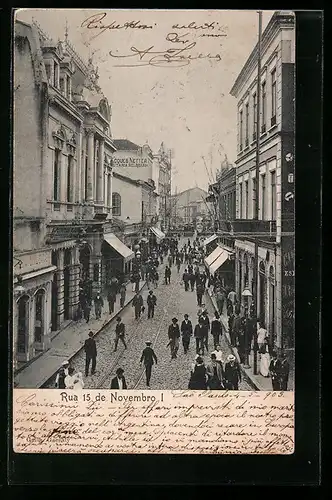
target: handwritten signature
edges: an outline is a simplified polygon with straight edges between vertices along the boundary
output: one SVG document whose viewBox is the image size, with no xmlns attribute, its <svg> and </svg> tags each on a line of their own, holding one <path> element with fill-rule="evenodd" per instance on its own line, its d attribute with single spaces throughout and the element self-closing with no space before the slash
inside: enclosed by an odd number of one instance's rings
<svg viewBox="0 0 332 500">
<path fill-rule="evenodd" d="M 189 65 L 194 60 L 208 59 L 220 62 L 221 58 L 220 54 L 211 55 L 210 53 L 206 54 L 200 53 L 196 55 L 189 53 L 196 45 L 196 42 L 192 42 L 181 48 L 170 48 L 164 51 L 154 51 L 154 46 L 151 46 L 145 49 L 139 49 L 135 47 L 130 47 L 131 54 L 119 55 L 110 50 L 109 55 L 114 58 L 138 58 L 138 61 L 132 64 L 124 64 L 116 65 L 116 67 L 140 67 L 145 66 L 164 67 L 168 68 L 175 67 L 181 67 Z"/>
<path fill-rule="evenodd" d="M 109 30 L 119 30 L 138 29 L 143 30 L 152 29 L 154 26 L 143 24 L 139 21 L 134 20 L 119 24 L 114 21 L 109 23 L 105 23 L 102 21 L 106 18 L 107 14 L 106 12 L 102 12 L 93 15 L 84 20 L 81 25 L 82 28 L 86 28 L 92 30 L 100 30 L 94 38 Z"/>
</svg>

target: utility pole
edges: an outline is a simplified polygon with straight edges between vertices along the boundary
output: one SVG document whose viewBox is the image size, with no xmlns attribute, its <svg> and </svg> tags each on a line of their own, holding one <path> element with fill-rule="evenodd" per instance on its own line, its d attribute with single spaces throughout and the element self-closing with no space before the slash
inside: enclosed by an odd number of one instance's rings
<svg viewBox="0 0 332 500">
<path fill-rule="evenodd" d="M 261 97 L 261 48 L 262 26 L 262 12 L 258 11 L 259 18 L 258 37 L 258 49 L 257 80 L 257 103 L 256 110 L 257 114 L 256 121 L 256 179 L 254 219 L 259 220 L 259 190 L 260 168 L 260 119 Z M 255 240 L 255 251 L 254 260 L 253 279 L 254 317 L 257 323 L 258 315 L 258 238 L 256 235 Z M 254 374 L 258 374 L 257 365 L 257 327 L 255 324 L 254 331 L 254 364 L 253 368 Z"/>
</svg>

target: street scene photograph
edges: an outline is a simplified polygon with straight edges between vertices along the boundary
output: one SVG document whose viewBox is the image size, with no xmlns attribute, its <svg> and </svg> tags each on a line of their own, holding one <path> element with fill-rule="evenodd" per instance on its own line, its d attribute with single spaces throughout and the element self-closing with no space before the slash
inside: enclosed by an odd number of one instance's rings
<svg viewBox="0 0 332 500">
<path fill-rule="evenodd" d="M 16 9 L 13 32 L 13 150 L 12 333 L 13 384 L 16 389 L 95 390 L 294 391 L 295 354 L 295 57 L 296 17 L 293 11 Z"/>
</svg>

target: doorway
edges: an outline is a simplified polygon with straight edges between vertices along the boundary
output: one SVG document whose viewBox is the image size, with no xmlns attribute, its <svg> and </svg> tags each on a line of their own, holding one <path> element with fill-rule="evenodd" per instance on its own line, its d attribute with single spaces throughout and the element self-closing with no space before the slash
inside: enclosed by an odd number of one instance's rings
<svg viewBox="0 0 332 500">
<path fill-rule="evenodd" d="M 70 275 L 71 255 L 71 251 L 70 249 L 66 249 L 64 253 L 64 319 L 66 320 L 70 319 Z"/>
<path fill-rule="evenodd" d="M 58 281 L 57 272 L 55 272 L 53 276 L 52 286 L 51 293 L 51 330 L 56 332 L 59 328 L 58 315 Z M 52 251 L 52 265 L 57 267 L 58 263 L 57 255 L 56 251 Z"/>
</svg>

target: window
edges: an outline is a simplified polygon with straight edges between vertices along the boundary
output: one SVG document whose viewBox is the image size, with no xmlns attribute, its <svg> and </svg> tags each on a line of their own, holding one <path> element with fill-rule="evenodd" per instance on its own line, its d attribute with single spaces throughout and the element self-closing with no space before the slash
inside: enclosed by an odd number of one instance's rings
<svg viewBox="0 0 332 500">
<path fill-rule="evenodd" d="M 111 208 L 111 203 L 112 187 L 111 182 L 112 184 L 112 178 L 111 174 L 108 174 L 108 180 L 107 187 L 108 185 L 107 194 L 107 207 Z"/>
<path fill-rule="evenodd" d="M 51 78 L 51 67 L 50 63 L 45 63 L 45 67 L 46 71 L 47 79 L 50 84 L 52 83 Z"/>
<path fill-rule="evenodd" d="M 35 313 L 34 336 L 34 341 L 38 343 L 42 343 L 42 338 L 44 331 L 44 304 L 45 294 L 44 290 L 40 290 L 36 293 L 35 300 Z"/>
<path fill-rule="evenodd" d="M 271 105 L 272 110 L 271 125 L 272 127 L 276 122 L 276 101 L 277 97 L 276 92 L 276 70 L 274 69 L 271 74 L 271 84 L 272 96 L 271 94 L 272 103 L 271 101 L 272 107 Z"/>
<path fill-rule="evenodd" d="M 73 200 L 72 192 L 73 176 L 73 158 L 72 156 L 68 156 L 67 175 L 67 192 L 66 201 L 68 202 L 72 202 Z"/>
<path fill-rule="evenodd" d="M 60 90 L 63 95 L 64 95 L 65 91 L 65 88 L 64 83 L 65 85 L 64 79 L 62 76 L 60 79 Z"/>
<path fill-rule="evenodd" d="M 266 82 L 263 82 L 262 85 L 262 111 L 261 109 L 262 123 L 261 131 L 263 134 L 266 130 Z"/>
<path fill-rule="evenodd" d="M 276 175 L 275 171 L 273 172 L 271 172 L 271 220 L 276 220 Z"/>
<path fill-rule="evenodd" d="M 121 214 L 121 197 L 119 193 L 113 193 L 112 196 L 112 214 L 116 216 L 120 216 Z"/>
<path fill-rule="evenodd" d="M 266 198 L 266 177 L 264 173 L 262 176 L 261 174 L 261 220 L 265 220 L 265 216 Z"/>
<path fill-rule="evenodd" d="M 55 61 L 54 63 L 54 87 L 58 88 L 59 84 L 59 66 Z"/>
<path fill-rule="evenodd" d="M 243 112 L 241 109 L 240 113 L 240 117 L 239 124 L 240 122 L 239 139 L 240 151 L 242 150 L 243 146 Z"/>
<path fill-rule="evenodd" d="M 256 214 L 256 195 L 257 189 L 256 178 L 252 178 L 252 206 L 253 218 L 255 218 Z"/>
<path fill-rule="evenodd" d="M 256 140 L 257 121 L 257 96 L 256 92 L 253 96 L 253 141 Z"/>
<path fill-rule="evenodd" d="M 85 187 L 84 197 L 85 201 L 87 200 L 88 196 L 88 157 L 86 154 L 85 159 L 85 171 L 84 176 L 85 174 L 84 181 L 84 189 Z"/>
<path fill-rule="evenodd" d="M 248 217 L 248 212 L 249 194 L 249 185 L 248 181 L 245 181 L 245 205 L 244 210 L 245 208 L 244 217 L 246 220 Z"/>
<path fill-rule="evenodd" d="M 19 299 L 17 306 L 18 306 L 18 326 L 17 347 L 17 352 L 22 354 L 27 351 L 29 331 L 29 296 L 25 295 Z"/>
<path fill-rule="evenodd" d="M 241 182 L 239 185 L 239 218 L 242 219 L 243 213 L 243 186 Z"/>
<path fill-rule="evenodd" d="M 54 154 L 54 162 L 53 183 L 53 195 L 54 201 L 59 201 L 60 199 L 60 151 L 57 149 L 55 149 Z"/>
<path fill-rule="evenodd" d="M 245 146 L 247 147 L 249 144 L 249 103 L 247 103 L 245 107 Z"/>
<path fill-rule="evenodd" d="M 69 75 L 66 76 L 67 82 L 67 96 L 68 100 L 71 100 L 71 79 Z"/>
</svg>

